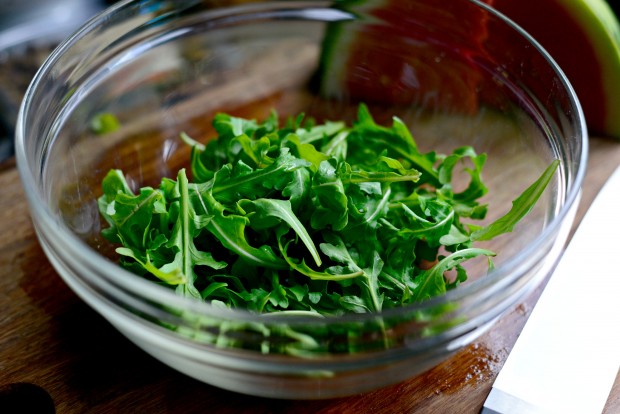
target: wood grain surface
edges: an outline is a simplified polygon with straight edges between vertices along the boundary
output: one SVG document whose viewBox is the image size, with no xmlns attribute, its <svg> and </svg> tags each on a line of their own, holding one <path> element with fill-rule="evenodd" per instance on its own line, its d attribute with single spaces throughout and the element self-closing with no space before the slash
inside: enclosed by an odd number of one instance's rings
<svg viewBox="0 0 620 414">
<path fill-rule="evenodd" d="M 541 291 L 542 287 L 498 321 L 491 330 L 452 358 L 425 373 L 399 384 L 369 393 L 340 399 L 317 401 L 288 401 L 257 398 L 225 391 L 198 382 L 170 369 L 138 349 L 72 293 L 51 267 L 34 234 L 21 185 L 13 160 L 0 165 L 0 412 L 10 412 L 11 404 L 22 407 L 38 404 L 38 412 L 53 412 L 45 402 L 46 395 L 52 398 L 57 413 L 354 413 L 478 413 L 496 377 L 528 317 Z M 607 177 L 620 162 L 620 141 L 592 137 L 589 166 L 577 219 L 578 222 Z M 620 413 L 620 378 L 617 379 L 605 409 L 605 414 Z"/>
</svg>

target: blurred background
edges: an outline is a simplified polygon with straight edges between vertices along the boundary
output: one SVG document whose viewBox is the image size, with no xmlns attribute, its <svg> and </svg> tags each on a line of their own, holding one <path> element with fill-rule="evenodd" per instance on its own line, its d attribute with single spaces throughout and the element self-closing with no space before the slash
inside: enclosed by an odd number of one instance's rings
<svg viewBox="0 0 620 414">
<path fill-rule="evenodd" d="M 100 11 L 119 0 L 0 0 L 0 162 L 13 155 L 13 138 L 15 121 L 21 100 L 32 78 L 44 60 L 59 42 L 69 35 L 87 20 Z M 607 1 L 618 16 L 620 12 L 620 0 Z"/>
<path fill-rule="evenodd" d="M 59 42 L 69 35 L 93 15 L 116 2 L 111 0 L 0 0 L 0 162 L 13 154 L 13 136 L 16 117 L 23 95 L 32 78 L 44 60 Z"/>
</svg>

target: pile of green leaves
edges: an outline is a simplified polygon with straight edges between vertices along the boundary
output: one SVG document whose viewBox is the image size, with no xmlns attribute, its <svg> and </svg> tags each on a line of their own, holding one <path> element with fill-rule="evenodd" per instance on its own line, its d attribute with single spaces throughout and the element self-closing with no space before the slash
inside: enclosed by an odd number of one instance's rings
<svg viewBox="0 0 620 414">
<path fill-rule="evenodd" d="M 121 171 L 111 170 L 105 178 L 98 208 L 110 226 L 102 231 L 107 240 L 123 245 L 116 250 L 122 257 L 121 264 L 132 271 L 175 289 L 178 294 L 232 308 L 241 308 L 260 313 L 284 313 L 324 315 L 376 312 L 422 301 L 445 293 L 468 278 L 462 263 L 475 257 L 491 257 L 495 253 L 472 245 L 512 230 L 516 223 L 529 212 L 555 172 L 557 162 L 552 163 L 542 176 L 514 201 L 512 209 L 498 221 L 483 227 L 470 223 L 485 217 L 488 208 L 478 200 L 488 192 L 481 178 L 486 156 L 469 147 L 458 148 L 451 154 L 421 153 L 404 122 L 395 117 L 390 127 L 378 125 L 364 105 L 360 106 L 357 120 L 351 127 L 337 121 L 317 125 L 301 116 L 287 120 L 281 128 L 275 113 L 261 123 L 218 113 L 212 124 L 219 135 L 205 146 L 183 134 L 183 139 L 193 146 L 191 160 L 191 183 L 185 170 L 179 170 L 177 178 L 162 178 L 160 188 L 144 187 L 134 194 Z M 459 193 L 453 189 L 452 177 L 464 169 L 470 183 Z"/>
</svg>

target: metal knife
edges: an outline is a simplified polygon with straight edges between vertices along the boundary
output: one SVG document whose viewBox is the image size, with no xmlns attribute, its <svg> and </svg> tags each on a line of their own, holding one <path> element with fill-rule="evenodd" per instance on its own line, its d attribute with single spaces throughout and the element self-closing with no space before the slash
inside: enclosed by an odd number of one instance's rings
<svg viewBox="0 0 620 414">
<path fill-rule="evenodd" d="M 494 383 L 482 409 L 482 414 L 586 414 L 602 412 L 620 367 L 620 166 L 608 180 L 586 213 L 531 314 L 523 330 Z"/>
</svg>

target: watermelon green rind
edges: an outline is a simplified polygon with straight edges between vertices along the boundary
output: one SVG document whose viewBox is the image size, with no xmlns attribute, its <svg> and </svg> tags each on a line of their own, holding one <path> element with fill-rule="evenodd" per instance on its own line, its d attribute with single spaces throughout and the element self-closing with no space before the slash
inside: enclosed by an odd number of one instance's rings
<svg viewBox="0 0 620 414">
<path fill-rule="evenodd" d="M 320 60 L 320 72 L 330 76 L 324 76 L 321 80 L 320 88 L 322 96 L 326 96 L 331 98 L 342 99 L 341 95 L 344 91 L 342 86 L 345 82 L 343 69 L 347 67 L 347 60 L 350 56 L 345 52 L 351 49 L 351 46 L 357 38 L 357 30 L 345 30 L 343 26 L 348 24 L 346 20 L 329 24 L 323 41 Z M 338 3 L 338 7 L 350 13 L 358 19 L 362 19 L 361 15 L 366 15 L 366 11 L 382 7 L 387 4 L 390 0 L 345 0 Z"/>
<path fill-rule="evenodd" d="M 340 98 L 341 85 L 344 83 L 344 72 L 341 70 L 335 70 L 335 68 L 342 68 L 346 66 L 346 61 L 348 57 L 346 53 L 338 53 L 339 50 L 348 50 L 355 36 L 354 32 L 347 32 L 343 30 L 342 23 L 330 23 L 323 42 L 320 60 L 320 73 L 324 74 L 320 84 L 321 95 L 333 98 Z"/>
<path fill-rule="evenodd" d="M 578 21 L 583 31 L 594 47 L 594 53 L 597 55 L 604 89 L 604 94 L 602 98 L 606 101 L 602 106 L 607 110 L 603 113 L 604 119 L 601 125 L 591 124 L 590 128 L 597 132 L 608 134 L 620 138 L 620 24 L 612 10 L 604 0 L 589 0 L 585 1 L 563 0 L 564 5 Z M 587 82 L 587 78 L 579 81 Z M 585 119 L 588 123 L 588 115 Z M 592 24 L 596 22 L 601 24 Z"/>
</svg>

